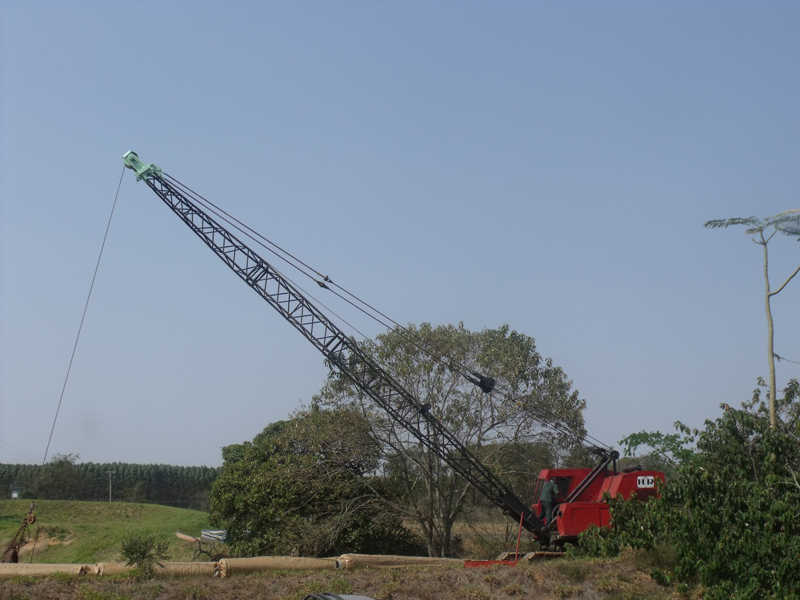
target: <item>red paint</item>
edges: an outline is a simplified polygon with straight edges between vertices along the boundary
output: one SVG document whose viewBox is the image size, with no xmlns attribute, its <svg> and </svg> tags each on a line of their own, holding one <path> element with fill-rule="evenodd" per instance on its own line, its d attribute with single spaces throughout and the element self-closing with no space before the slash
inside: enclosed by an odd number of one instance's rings
<svg viewBox="0 0 800 600">
<path fill-rule="evenodd" d="M 505 566 L 516 566 L 517 562 L 516 561 L 502 560 L 464 560 L 464 567 L 470 568 L 481 567 L 488 567 L 500 565 Z"/>
<path fill-rule="evenodd" d="M 630 473 L 609 473 L 605 476 L 599 475 L 575 501 L 566 504 L 565 500 L 589 473 L 591 469 L 547 469 L 540 472 L 540 479 L 537 485 L 537 495 L 532 508 L 537 517 L 542 511 L 538 491 L 550 477 L 555 477 L 559 492 L 556 498 L 557 507 L 554 513 L 557 525 L 558 535 L 553 537 L 565 541 L 573 541 L 592 524 L 602 527 L 607 527 L 609 523 L 609 507 L 603 500 L 604 493 L 608 492 L 611 497 L 621 496 L 630 500 L 635 492 L 637 500 L 646 500 L 652 497 L 657 497 L 656 481 L 664 482 L 664 473 L 652 471 L 637 471 Z"/>
</svg>

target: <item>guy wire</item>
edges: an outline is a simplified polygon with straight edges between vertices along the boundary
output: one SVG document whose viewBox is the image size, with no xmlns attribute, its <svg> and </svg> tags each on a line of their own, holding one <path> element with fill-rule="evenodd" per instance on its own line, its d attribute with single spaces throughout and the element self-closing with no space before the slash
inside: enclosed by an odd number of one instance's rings
<svg viewBox="0 0 800 600">
<path fill-rule="evenodd" d="M 47 444 L 42 464 L 45 464 L 52 439 L 55 427 L 62 403 L 65 391 L 81 333 L 90 300 L 97 275 L 104 248 L 107 238 L 125 171 L 124 165 L 122 171 L 106 229 L 87 298 L 69 363 L 67 371 L 50 434 Z"/>
</svg>

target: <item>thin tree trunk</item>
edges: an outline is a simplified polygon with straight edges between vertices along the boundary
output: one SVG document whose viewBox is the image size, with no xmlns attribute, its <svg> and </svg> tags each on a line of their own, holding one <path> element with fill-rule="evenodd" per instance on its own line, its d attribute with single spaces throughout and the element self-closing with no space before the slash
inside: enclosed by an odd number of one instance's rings
<svg viewBox="0 0 800 600">
<path fill-rule="evenodd" d="M 764 270 L 766 291 L 765 298 L 765 303 L 768 331 L 768 355 L 769 377 L 769 391 L 770 397 L 769 401 L 770 411 L 770 427 L 774 429 L 777 425 L 776 406 L 776 380 L 774 350 L 774 329 L 770 303 L 771 295 L 768 268 L 768 252 L 767 243 L 763 243 L 764 251 Z"/>
</svg>

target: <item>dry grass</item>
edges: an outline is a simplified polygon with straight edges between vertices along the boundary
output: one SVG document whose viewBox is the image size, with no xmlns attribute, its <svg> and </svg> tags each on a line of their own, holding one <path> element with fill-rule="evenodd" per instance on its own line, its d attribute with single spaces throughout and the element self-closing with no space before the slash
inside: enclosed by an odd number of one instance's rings
<svg viewBox="0 0 800 600">
<path fill-rule="evenodd" d="M 520 533 L 518 526 L 493 507 L 489 510 L 475 510 L 471 514 L 461 518 L 454 524 L 453 531 L 454 538 L 458 541 L 457 548 L 457 555 L 474 559 L 493 559 L 502 552 L 516 549 L 518 535 L 520 539 L 520 552 L 524 553 L 539 550 L 539 545 L 533 541 L 531 534 L 524 530 Z M 408 526 L 415 528 L 416 524 L 409 522 Z"/>
<path fill-rule="evenodd" d="M 229 579 L 159 577 L 149 581 L 136 581 L 125 577 L 98 579 L 58 576 L 41 579 L 28 578 L 0 581 L 0 600 L 32 600 L 41 598 L 51 600 L 200 600 L 223 599 L 254 600 L 258 599 L 301 600 L 307 594 L 329 591 L 341 594 L 357 594 L 381 600 L 480 600 L 579 598 L 583 600 L 624 600 L 677 598 L 675 587 L 665 588 L 652 581 L 647 573 L 637 568 L 633 561 L 569 561 L 565 559 L 544 563 L 517 566 L 469 569 L 456 567 L 378 569 L 332 572 L 272 572 L 254 576 L 235 576 Z"/>
</svg>

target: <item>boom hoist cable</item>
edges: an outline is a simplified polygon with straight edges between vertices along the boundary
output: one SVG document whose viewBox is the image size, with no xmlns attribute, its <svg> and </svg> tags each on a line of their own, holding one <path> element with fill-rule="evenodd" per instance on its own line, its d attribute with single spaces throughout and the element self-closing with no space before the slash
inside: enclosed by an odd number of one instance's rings
<svg viewBox="0 0 800 600">
<path fill-rule="evenodd" d="M 305 276 L 309 278 L 321 288 L 328 291 L 389 330 L 393 330 L 404 340 L 438 363 L 475 385 L 484 393 L 499 393 L 504 397 L 516 402 L 544 426 L 566 439 L 571 440 L 574 445 L 583 447 L 595 453 L 606 450 L 611 451 L 609 446 L 584 432 L 583 436 L 579 436 L 555 416 L 540 407 L 534 407 L 519 400 L 508 385 L 497 385 L 495 380 L 457 362 L 443 358 L 444 354 L 437 348 L 431 349 L 428 343 L 413 339 L 417 335 L 410 330 L 335 282 L 329 277 L 284 249 L 195 191 L 162 170 L 161 175 L 193 201 L 284 262 Z M 325 308 L 363 337 L 368 337 L 357 328 L 348 322 L 323 303 L 306 292 L 295 283 L 298 288 Z M 590 439 L 594 443 L 586 443 Z"/>
<path fill-rule="evenodd" d="M 514 493 L 438 420 L 424 404 L 405 388 L 362 349 L 355 339 L 347 335 L 323 313 L 291 282 L 251 248 L 220 224 L 156 165 L 143 163 L 135 152 L 128 152 L 122 157 L 126 166 L 135 171 L 138 180 L 143 182 L 239 277 L 253 289 L 325 356 L 328 362 L 348 378 L 392 418 L 464 479 L 538 538 L 545 541 L 550 538 L 541 520 Z"/>
<path fill-rule="evenodd" d="M 388 329 L 396 329 L 404 339 L 438 362 L 445 365 L 451 372 L 457 372 L 488 393 L 494 386 L 493 379 L 467 369 L 463 366 L 442 360 L 441 356 L 434 355 L 432 351 L 425 348 L 419 343 L 408 337 L 411 333 L 407 328 L 336 283 L 330 278 L 279 246 L 170 175 L 163 173 L 165 177 L 185 194 L 191 197 L 197 203 L 244 235 L 311 279 L 320 287 L 329 291 L 367 316 Z M 361 333 L 356 328 L 350 325 L 356 332 Z M 338 292 L 334 288 L 340 289 L 343 294 Z M 380 315 L 385 321 L 375 316 Z"/>
<path fill-rule="evenodd" d="M 437 348 L 432 350 L 427 342 L 414 340 L 415 333 L 338 284 L 331 279 L 242 222 L 206 198 L 168 174 L 161 172 L 165 177 L 185 194 L 207 210 L 296 270 L 310 279 L 320 287 L 329 291 L 381 325 L 396 332 L 401 338 L 450 371 L 456 373 L 475 385 L 485 393 L 500 393 L 503 397 L 515 401 L 541 424 L 574 444 L 601 456 L 612 451 L 610 446 L 585 432 L 580 437 L 564 423 L 541 407 L 534 407 L 527 403 L 520 401 L 508 385 L 496 386 L 495 380 L 468 368 L 464 364 L 441 358 L 445 354 Z M 304 292 L 324 307 L 363 337 L 368 337 L 310 294 Z M 352 299 L 345 298 L 342 294 L 336 291 L 334 286 Z"/>
</svg>

